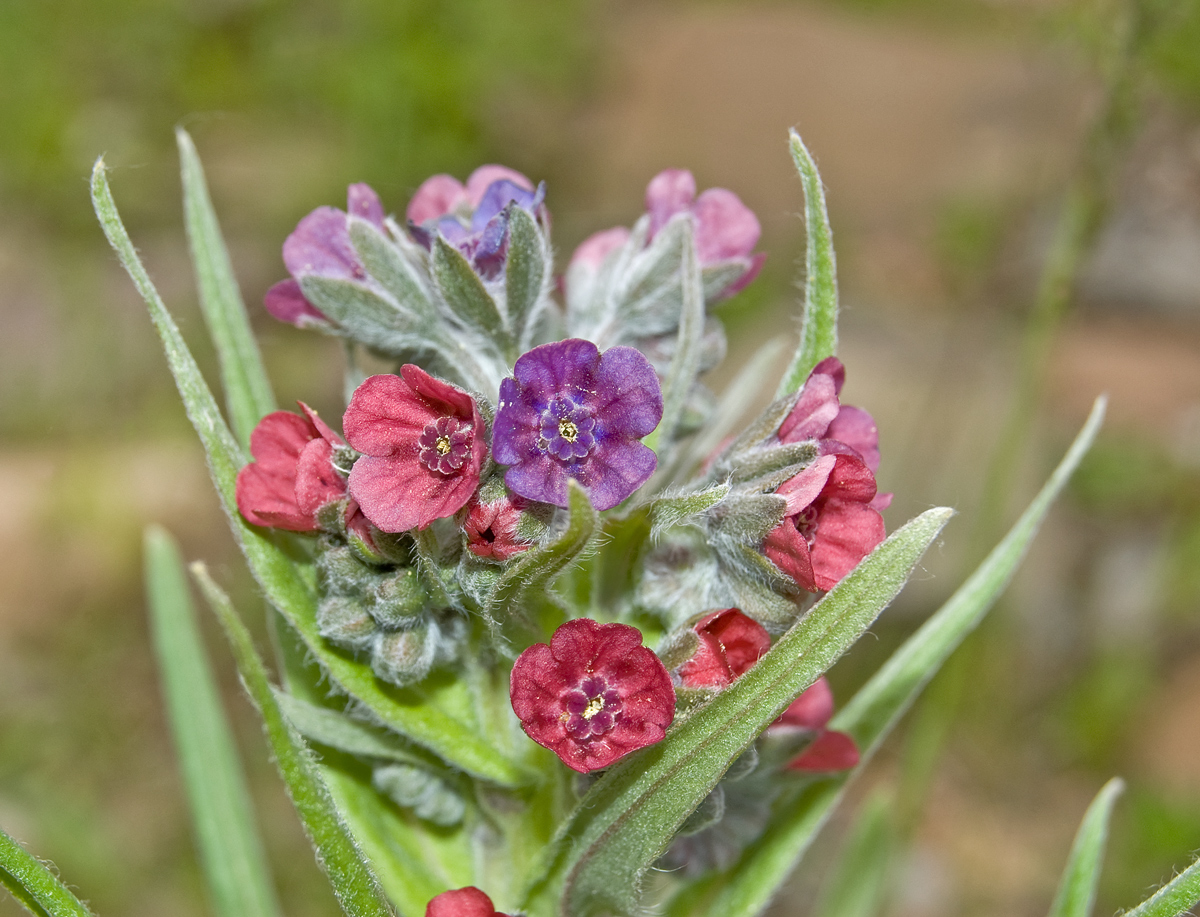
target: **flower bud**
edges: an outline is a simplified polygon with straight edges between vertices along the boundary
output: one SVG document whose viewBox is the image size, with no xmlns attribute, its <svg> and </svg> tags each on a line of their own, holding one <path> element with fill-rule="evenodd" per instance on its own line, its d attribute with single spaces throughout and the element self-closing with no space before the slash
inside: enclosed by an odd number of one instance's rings
<svg viewBox="0 0 1200 917">
<path fill-rule="evenodd" d="M 413 566 L 398 569 L 379 580 L 372 594 L 371 614 L 380 626 L 388 630 L 408 629 L 419 621 L 427 606 L 428 597 L 422 584 L 417 570 Z"/>
<path fill-rule="evenodd" d="M 378 634 L 371 656 L 371 667 L 378 677 L 395 685 L 402 687 L 418 682 L 426 676 L 432 667 L 437 649 L 437 640 L 432 638 L 430 631 L 437 628 L 432 622 L 427 625 L 396 631 L 385 631 Z"/>
<path fill-rule="evenodd" d="M 349 649 L 361 649 L 367 647 L 375 638 L 378 632 L 378 626 L 365 607 L 354 598 L 335 595 L 328 595 L 321 598 L 317 611 L 317 620 L 318 632 L 324 637 L 339 646 Z"/>
</svg>

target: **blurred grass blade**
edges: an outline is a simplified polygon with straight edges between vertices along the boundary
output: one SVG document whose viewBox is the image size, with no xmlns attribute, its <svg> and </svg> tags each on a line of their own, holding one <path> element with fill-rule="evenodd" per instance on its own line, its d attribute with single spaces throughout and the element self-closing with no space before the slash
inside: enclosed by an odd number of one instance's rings
<svg viewBox="0 0 1200 917">
<path fill-rule="evenodd" d="M 275 400 L 248 317 L 211 201 L 202 167 L 192 140 L 184 128 L 177 128 L 176 134 L 181 164 L 185 223 L 204 317 L 218 355 L 231 425 L 243 447 L 248 448 L 250 433 L 261 418 L 276 409 Z"/>
<path fill-rule="evenodd" d="M 106 235 L 147 304 L 189 418 L 204 447 L 212 479 L 243 556 L 267 597 L 305 638 L 310 650 L 321 662 L 336 686 L 366 704 L 391 728 L 406 735 L 467 772 L 502 785 L 514 786 L 525 781 L 528 774 L 510 759 L 496 752 L 461 716 L 448 715 L 440 701 L 454 702 L 456 711 L 470 710 L 464 690 L 456 690 L 454 685 L 416 704 L 414 691 L 404 692 L 402 698 L 382 688 L 367 665 L 330 650 L 317 632 L 314 587 L 265 531 L 249 525 L 238 512 L 236 501 L 236 477 L 247 458 L 232 435 L 188 347 L 145 270 L 121 222 L 106 179 L 103 160 L 98 160 L 92 174 L 92 195 L 96 213 Z"/>
<path fill-rule="evenodd" d="M 1058 889 L 1048 917 L 1090 917 L 1093 907 L 1102 866 L 1102 861 L 1113 807 L 1125 784 L 1119 778 L 1113 778 L 1101 790 L 1089 807 L 1077 833 Z"/>
<path fill-rule="evenodd" d="M 394 912 L 366 859 L 342 820 L 318 769 L 318 765 L 298 734 L 286 719 L 276 702 L 264 665 L 255 648 L 250 635 L 225 594 L 211 578 L 203 564 L 191 565 L 192 573 L 224 630 L 231 646 L 244 687 L 261 715 L 276 764 L 324 871 L 344 912 L 351 917 L 393 917 Z"/>
<path fill-rule="evenodd" d="M 163 529 L 152 525 L 145 533 L 145 575 L 153 637 L 171 729 L 187 792 L 201 861 L 215 912 L 222 917 L 274 917 L 280 913 L 263 850 L 253 822 L 253 809 L 234 741 L 205 652 L 179 551 L 172 537 Z"/>
<path fill-rule="evenodd" d="M 882 912 L 885 895 L 888 889 L 888 866 L 895 851 L 896 837 L 892 817 L 894 801 L 890 793 L 877 790 L 865 803 L 845 841 L 839 859 L 829 873 L 814 913 L 814 917 L 874 917 Z"/>
<path fill-rule="evenodd" d="M 39 917 L 92 917 L 92 912 L 70 892 L 42 861 L 31 855 L 6 833 L 0 830 L 0 882 L 26 910 Z"/>
<path fill-rule="evenodd" d="M 833 719 L 829 727 L 851 733 L 863 754 L 861 764 L 852 772 L 786 795 L 777 805 L 768 828 L 729 870 L 686 885 L 670 902 L 665 912 L 671 917 L 753 917 L 763 911 L 795 867 L 842 796 L 846 783 L 855 776 L 952 652 L 977 625 L 1007 585 L 1052 504 L 1094 440 L 1103 419 L 1106 401 L 1103 397 L 1096 402 L 1085 425 L 1052 475 L 1008 534 L 950 599 L 908 639 Z"/>
<path fill-rule="evenodd" d="M 1200 902 L 1200 859 L 1196 859 L 1187 869 L 1161 888 L 1156 893 L 1136 907 L 1123 913 L 1122 917 L 1178 917 L 1187 913 Z"/>
<path fill-rule="evenodd" d="M 794 392 L 802 385 L 813 368 L 823 359 L 836 353 L 837 345 L 838 298 L 835 255 L 823 187 L 815 162 L 796 131 L 789 132 L 789 148 L 801 180 L 805 196 L 806 254 L 805 296 L 799 347 L 776 392 L 777 398 Z"/>
<path fill-rule="evenodd" d="M 673 727 L 664 741 L 634 753 L 606 772 L 583 798 L 550 846 L 539 875 L 531 884 L 524 909 L 538 917 L 557 913 L 583 917 L 603 911 L 625 914 L 636 912 L 641 876 L 666 849 L 678 829 L 714 787 L 729 766 L 789 704 L 855 642 L 901 589 L 926 548 L 952 514 L 945 508 L 929 510 L 892 534 L 791 628 L 747 673 Z"/>
</svg>

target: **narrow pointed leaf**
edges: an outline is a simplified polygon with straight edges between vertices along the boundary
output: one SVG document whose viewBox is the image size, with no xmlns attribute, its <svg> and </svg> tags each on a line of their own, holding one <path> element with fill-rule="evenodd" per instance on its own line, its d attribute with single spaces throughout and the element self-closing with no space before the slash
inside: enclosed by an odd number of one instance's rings
<svg viewBox="0 0 1200 917">
<path fill-rule="evenodd" d="M 506 266 L 505 284 L 508 321 L 521 350 L 527 349 L 532 344 L 532 332 L 536 322 L 538 308 L 550 279 L 550 262 L 543 238 L 532 215 L 521 207 L 511 207 L 509 228 L 510 235 Z"/>
<path fill-rule="evenodd" d="M 280 913 L 268 867 L 253 819 L 254 810 L 231 732 L 203 644 L 178 547 L 167 531 L 152 525 L 145 534 L 146 585 L 153 638 L 171 730 L 187 793 L 200 859 L 215 912 L 222 917 L 274 917 Z"/>
<path fill-rule="evenodd" d="M 705 315 L 705 304 L 693 231 L 690 221 L 683 221 L 681 260 L 681 278 L 682 302 L 675 350 L 667 375 L 663 393 L 663 418 L 654 434 L 659 447 L 668 447 L 674 438 L 689 394 L 698 374 Z"/>
<path fill-rule="evenodd" d="M 829 726 L 852 733 L 862 753 L 862 762 L 853 772 L 823 781 L 781 799 L 763 836 L 747 849 L 731 869 L 687 885 L 667 906 L 668 917 L 753 917 L 763 911 L 799 861 L 841 798 L 846 785 L 860 770 L 952 652 L 977 625 L 1007 585 L 1052 504 L 1093 441 L 1103 420 L 1105 401 L 1101 397 L 1064 458 L 1013 528 L 950 599 L 917 630 L 834 718 Z"/>
<path fill-rule="evenodd" d="M 638 908 L 641 876 L 667 848 L 677 829 L 702 802 L 728 768 L 781 712 L 859 638 L 902 587 L 922 553 L 952 514 L 945 508 L 927 511 L 888 538 L 800 620 L 748 672 L 673 728 L 665 740 L 631 755 L 605 773 L 584 798 L 548 850 L 543 876 L 533 884 L 526 905 L 533 915 L 561 914 L 582 917 L 605 911 L 629 915 Z"/>
<path fill-rule="evenodd" d="M 720 483 L 698 492 L 682 493 L 668 493 L 654 500 L 650 507 L 651 537 L 655 538 L 668 528 L 694 518 L 721 502 L 729 494 L 730 486 L 726 483 Z"/>
<path fill-rule="evenodd" d="M 1124 788 L 1124 782 L 1115 777 L 1105 785 L 1089 807 L 1076 835 L 1066 867 L 1048 917 L 1091 917 L 1101 870 L 1109 823 L 1114 805 Z"/>
<path fill-rule="evenodd" d="M 1180 917 L 1188 912 L 1200 902 L 1200 858 L 1185 870 L 1147 899 L 1136 907 L 1123 913 L 1122 917 Z"/>
<path fill-rule="evenodd" d="M 834 867 L 826 872 L 828 876 L 814 912 L 814 917 L 877 917 L 883 910 L 882 906 L 888 887 L 888 865 L 893 855 L 896 841 L 892 818 L 895 803 L 888 792 L 876 791 L 867 801 L 858 815 Z"/>
<path fill-rule="evenodd" d="M 478 275 L 464 256 L 439 235 L 434 240 L 431 258 L 432 273 L 445 302 L 453 314 L 467 327 L 478 331 L 489 340 L 499 344 L 502 352 L 507 353 L 512 350 L 514 342 L 505 325 L 504 317 Z"/>
<path fill-rule="evenodd" d="M 806 256 L 805 298 L 799 346 L 777 389 L 777 398 L 798 390 L 814 367 L 823 359 L 836 353 L 837 347 L 838 298 L 835 254 L 823 187 L 815 162 L 798 134 L 793 129 L 789 134 L 789 147 L 804 189 L 807 245 Z"/>
<path fill-rule="evenodd" d="M 217 351 L 231 424 L 244 448 L 248 448 L 250 433 L 261 418 L 275 409 L 275 400 L 249 320 L 209 194 L 202 166 L 191 138 L 183 128 L 177 128 L 176 134 L 181 163 L 185 222 L 203 315 Z"/>
<path fill-rule="evenodd" d="M 302 636 L 335 685 L 371 709 L 385 725 L 409 737 L 467 773 L 504 786 L 516 786 L 529 779 L 525 770 L 487 744 L 465 716 L 470 712 L 469 692 L 452 682 L 399 692 L 382 686 L 367 666 L 332 650 L 317 631 L 314 586 L 265 531 L 248 524 L 236 509 L 236 475 L 247 459 L 221 416 L 218 406 L 177 327 L 150 280 L 120 220 L 107 183 L 103 161 L 99 159 L 92 173 L 92 198 L 104 232 L 146 302 L 191 423 L 199 435 L 207 457 L 210 473 L 235 537 L 254 576 L 273 605 L 281 611 Z"/>
<path fill-rule="evenodd" d="M 66 887 L 42 861 L 31 855 L 6 833 L 0 830 L 0 882 L 26 910 L 39 917 L 92 917 L 92 912 L 69 891 Z"/>
<path fill-rule="evenodd" d="M 263 719 L 266 734 L 278 769 L 342 909 L 350 917 L 394 917 L 394 912 L 378 881 L 335 807 L 313 757 L 300 736 L 287 720 L 276 702 L 266 670 L 249 634 L 228 598 L 211 578 L 202 564 L 192 564 L 192 573 L 224 630 L 231 646 L 244 687 Z"/>
<path fill-rule="evenodd" d="M 369 275 L 387 290 L 407 314 L 426 320 L 436 320 L 430 293 L 396 244 L 387 238 L 370 222 L 357 217 L 351 217 L 348 222 L 348 232 L 350 240 Z"/>
</svg>

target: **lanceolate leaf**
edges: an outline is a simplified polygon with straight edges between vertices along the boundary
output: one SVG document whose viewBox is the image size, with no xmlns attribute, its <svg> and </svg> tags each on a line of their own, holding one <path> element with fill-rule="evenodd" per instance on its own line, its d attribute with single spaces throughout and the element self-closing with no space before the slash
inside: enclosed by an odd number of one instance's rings
<svg viewBox="0 0 1200 917">
<path fill-rule="evenodd" d="M 193 142 L 185 130 L 178 127 L 176 133 L 181 162 L 185 221 L 203 314 L 218 354 L 231 424 L 243 446 L 248 448 L 250 432 L 261 418 L 275 409 L 275 400 L 232 268 L 209 195 L 203 170 Z"/>
<path fill-rule="evenodd" d="M 280 913 L 269 871 L 253 820 L 253 806 L 200 634 L 179 550 L 170 535 L 159 527 L 149 527 L 145 537 L 146 584 L 152 630 L 170 724 L 188 795 L 199 853 L 215 911 L 223 917 L 271 917 Z"/>
<path fill-rule="evenodd" d="M 26 910 L 38 917 L 92 917 L 92 912 L 70 892 L 42 861 L 26 852 L 14 839 L 0 829 L 0 882 Z"/>
<path fill-rule="evenodd" d="M 862 762 L 854 771 L 782 797 L 765 832 L 729 870 L 688 885 L 670 902 L 666 913 L 672 917 L 752 917 L 765 909 L 780 886 L 784 883 L 838 802 L 848 781 L 855 776 L 954 649 L 975 628 L 1008 583 L 1053 502 L 1092 443 L 1104 416 L 1104 399 L 1099 399 L 1079 435 L 1048 481 L 1008 534 L 953 596 L 906 641 L 831 722 L 830 727 L 852 733 L 862 753 Z"/>
<path fill-rule="evenodd" d="M 514 343 L 497 305 L 466 258 L 439 235 L 434 239 L 431 261 L 433 275 L 446 304 L 454 315 L 468 327 L 480 331 L 488 340 L 502 342 L 502 352 L 511 359 L 515 359 L 515 354 L 510 354 Z"/>
<path fill-rule="evenodd" d="M 1048 917 L 1090 917 L 1100 876 L 1109 823 L 1114 805 L 1125 785 L 1119 778 L 1114 778 L 1105 785 L 1090 806 L 1075 837 L 1070 856 Z"/>
<path fill-rule="evenodd" d="M 469 693 L 455 684 L 424 687 L 424 694 L 383 688 L 366 665 L 332 650 L 317 633 L 314 589 L 292 561 L 263 530 L 249 525 L 237 511 L 235 493 L 236 475 L 247 459 L 225 424 L 216 403 L 178 329 L 149 278 L 118 216 L 100 159 L 92 174 L 93 201 L 103 229 L 147 304 L 188 415 L 204 446 L 212 478 L 235 537 L 253 573 L 270 601 L 290 620 L 338 688 L 365 704 L 385 723 L 468 773 L 501 785 L 514 786 L 526 781 L 526 771 L 482 741 L 476 729 L 447 710 L 470 711 Z"/>
<path fill-rule="evenodd" d="M 798 134 L 793 129 L 789 134 L 789 146 L 802 183 L 805 199 L 805 215 L 807 236 L 805 294 L 800 343 L 791 363 L 778 386 L 777 398 L 796 391 L 803 383 L 813 368 L 823 359 L 836 353 L 837 339 L 838 299 L 835 256 L 823 187 L 816 164 Z"/>
<path fill-rule="evenodd" d="M 699 369 L 700 343 L 703 332 L 705 313 L 705 304 L 693 231 L 690 221 L 681 221 L 683 225 L 680 280 L 682 292 L 682 304 L 675 350 L 668 372 L 663 394 L 663 417 L 655 433 L 657 443 L 662 447 L 668 447 L 674 438 L 689 393 L 695 381 Z"/>
<path fill-rule="evenodd" d="M 506 301 L 509 324 L 521 350 L 528 349 L 532 342 L 532 331 L 537 317 L 536 312 L 549 276 L 549 261 L 541 234 L 532 215 L 521 207 L 511 206 L 509 229 L 510 235 L 505 278 Z"/>
<path fill-rule="evenodd" d="M 1123 917 L 1180 917 L 1200 903 L 1200 859 L 1196 859 L 1189 867 L 1135 908 L 1124 912 Z"/>
<path fill-rule="evenodd" d="M 525 909 L 538 917 L 554 914 L 582 917 L 606 911 L 628 915 L 638 909 L 640 877 L 668 846 L 676 830 L 702 802 L 728 768 L 801 691 L 813 683 L 859 637 L 901 588 L 922 553 L 952 514 L 948 509 L 931 509 L 892 535 L 793 627 L 747 673 L 677 725 L 663 742 L 636 753 L 606 772 L 584 798 L 548 850 L 544 874 L 531 886 Z"/>
<path fill-rule="evenodd" d="M 393 917 L 394 912 L 358 846 L 344 824 L 317 769 L 317 765 L 298 733 L 288 722 L 276 702 L 266 671 L 247 630 L 226 596 L 212 580 L 202 564 L 193 564 L 192 572 L 221 624 L 230 643 L 244 687 L 261 714 L 277 766 L 341 906 L 348 917 Z"/>
<path fill-rule="evenodd" d="M 435 316 L 428 292 L 412 267 L 406 260 L 400 249 L 368 221 L 357 217 L 351 217 L 348 222 L 348 232 L 351 242 L 368 273 L 390 293 L 406 312 L 425 321 L 434 320 Z"/>
<path fill-rule="evenodd" d="M 697 492 L 667 493 L 655 499 L 650 505 L 651 537 L 655 538 L 668 528 L 695 518 L 722 501 L 729 494 L 730 488 L 729 483 L 720 483 Z"/>
<path fill-rule="evenodd" d="M 882 905 L 888 888 L 889 866 L 896 842 L 893 820 L 895 801 L 891 794 L 877 789 L 864 804 L 849 832 L 835 867 L 827 872 L 821 895 L 814 910 L 814 917 L 875 917 L 885 911 Z"/>
</svg>

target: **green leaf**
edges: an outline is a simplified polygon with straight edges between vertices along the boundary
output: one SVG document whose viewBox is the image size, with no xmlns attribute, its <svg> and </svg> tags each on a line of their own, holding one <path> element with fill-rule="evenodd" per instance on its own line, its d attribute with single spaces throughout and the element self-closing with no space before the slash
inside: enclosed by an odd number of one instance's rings
<svg viewBox="0 0 1200 917">
<path fill-rule="evenodd" d="M 598 516 L 585 490 L 571 478 L 568 482 L 568 503 L 569 519 L 566 529 L 551 542 L 528 550 L 507 567 L 488 597 L 485 608 L 485 616 L 502 624 L 511 619 L 524 617 L 527 610 L 546 600 L 548 590 L 558 576 L 584 551 L 596 530 Z M 537 627 L 538 621 L 525 618 L 526 626 Z"/>
<path fill-rule="evenodd" d="M 1190 911 L 1200 900 L 1200 858 L 1185 870 L 1136 907 L 1123 913 L 1122 917 L 1180 917 Z"/>
<path fill-rule="evenodd" d="M 357 217 L 351 217 L 348 221 L 348 234 L 353 246 L 369 275 L 384 287 L 395 299 L 405 313 L 425 321 L 437 321 L 437 317 L 427 289 L 417 273 L 396 244 L 384 236 L 372 223 Z"/>
<path fill-rule="evenodd" d="M 480 278 L 464 255 L 438 235 L 434 240 L 431 261 L 433 276 L 444 301 L 454 315 L 466 326 L 479 332 L 511 359 L 515 358 L 513 339 L 505 325 L 504 317 Z"/>
<path fill-rule="evenodd" d="M 656 498 L 649 506 L 652 539 L 656 537 L 668 528 L 698 516 L 719 503 L 729 494 L 730 488 L 729 483 L 721 483 L 697 492 L 672 494 L 668 493 Z"/>
<path fill-rule="evenodd" d="M 231 424 L 244 448 L 248 448 L 250 433 L 261 418 L 276 409 L 276 403 L 247 314 L 210 198 L 202 166 L 191 138 L 183 128 L 176 128 L 176 134 L 181 163 L 185 222 L 203 315 L 217 351 Z"/>
<path fill-rule="evenodd" d="M 367 666 L 330 648 L 317 631 L 314 588 L 266 531 L 247 524 L 236 506 L 236 475 L 247 460 L 221 416 L 216 403 L 178 329 L 149 278 L 118 216 L 105 175 L 103 160 L 98 160 L 92 175 L 92 199 L 104 231 L 147 304 L 188 415 L 204 446 L 210 473 L 234 535 L 253 574 L 272 604 L 289 619 L 331 678 L 335 686 L 371 708 L 382 722 L 474 776 L 505 786 L 518 786 L 529 779 L 526 771 L 483 741 L 470 723 L 469 692 L 452 681 L 422 685 L 421 690 L 398 691 L 382 686 Z"/>
<path fill-rule="evenodd" d="M 1124 789 L 1124 782 L 1115 777 L 1104 786 L 1089 807 L 1076 835 L 1066 867 L 1049 913 L 1050 917 L 1090 917 L 1093 907 L 1102 866 L 1102 862 L 1112 810 L 1118 797 Z"/>
<path fill-rule="evenodd" d="M 888 867 L 896 842 L 895 831 L 892 821 L 894 800 L 889 793 L 877 789 L 866 802 L 856 819 L 834 868 L 830 870 L 814 912 L 814 917 L 874 917 L 881 912 L 885 895 L 888 889 Z"/>
<path fill-rule="evenodd" d="M 664 741 L 636 752 L 607 771 L 586 795 L 549 848 L 543 874 L 533 883 L 525 905 L 533 915 L 566 914 L 583 917 L 603 911 L 630 915 L 638 909 L 640 877 L 666 849 L 678 829 L 715 786 L 729 766 L 789 704 L 855 642 L 902 587 L 922 553 L 951 515 L 950 509 L 931 509 L 889 537 L 788 631 L 747 673 L 676 725 Z"/>
<path fill-rule="evenodd" d="M 952 652 L 977 625 L 1007 585 L 1052 504 L 1093 441 L 1103 419 L 1105 401 L 1101 397 L 1063 460 L 1015 525 L 965 583 L 887 661 L 830 723 L 830 727 L 852 733 L 862 752 L 862 762 L 853 772 L 823 781 L 781 799 L 763 836 L 746 850 L 729 870 L 691 884 L 672 900 L 667 909 L 669 917 L 752 917 L 762 912 L 794 868 L 842 796 L 846 784 L 855 776 Z"/>
<path fill-rule="evenodd" d="M 0 882 L 26 910 L 39 917 L 92 917 L 92 912 L 74 896 L 43 862 L 28 853 L 9 835 L 0 830 Z"/>
<path fill-rule="evenodd" d="M 409 333 L 416 318 L 381 289 L 348 279 L 311 274 L 301 278 L 299 282 L 304 296 L 322 312 L 362 343 L 388 351 L 398 350 L 424 340 L 419 334 Z"/>
<path fill-rule="evenodd" d="M 531 344 L 539 306 L 550 280 L 550 262 L 543 238 L 532 215 L 521 207 L 510 207 L 509 238 L 505 280 L 506 301 L 509 324 L 521 350 L 527 349 Z"/>
<path fill-rule="evenodd" d="M 692 225 L 690 221 L 681 221 L 683 228 L 681 243 L 681 278 L 682 302 L 675 351 L 666 377 L 663 395 L 663 415 L 656 431 L 656 440 L 660 448 L 669 446 L 673 441 L 689 394 L 698 374 L 701 346 L 705 317 L 705 304 Z"/>
<path fill-rule="evenodd" d="M 145 533 L 145 571 L 152 632 L 169 722 L 187 791 L 200 859 L 216 913 L 225 917 L 274 917 L 279 909 L 265 856 L 253 819 L 254 812 L 234 741 L 205 651 L 177 544 L 165 530 L 153 525 Z"/>
<path fill-rule="evenodd" d="M 192 573 L 222 626 L 231 646 L 244 687 L 261 715 L 276 764 L 324 871 L 344 912 L 351 917 L 392 917 L 395 913 L 363 854 L 340 817 L 311 753 L 279 708 L 265 668 L 244 625 L 227 597 L 211 578 L 201 563 L 191 565 Z"/>
<path fill-rule="evenodd" d="M 288 720 L 307 740 L 331 747 L 352 755 L 426 766 L 428 762 L 417 754 L 398 736 L 377 729 L 366 723 L 330 709 L 307 702 L 284 691 L 276 691 L 276 700 Z"/>
<path fill-rule="evenodd" d="M 837 353 L 838 298 L 835 255 L 822 182 L 814 160 L 797 133 L 792 129 L 789 133 L 790 150 L 801 180 L 804 192 L 807 243 L 806 260 L 805 297 L 799 346 L 779 385 L 776 396 L 780 397 L 798 390 L 815 366 L 822 360 Z"/>
</svg>

